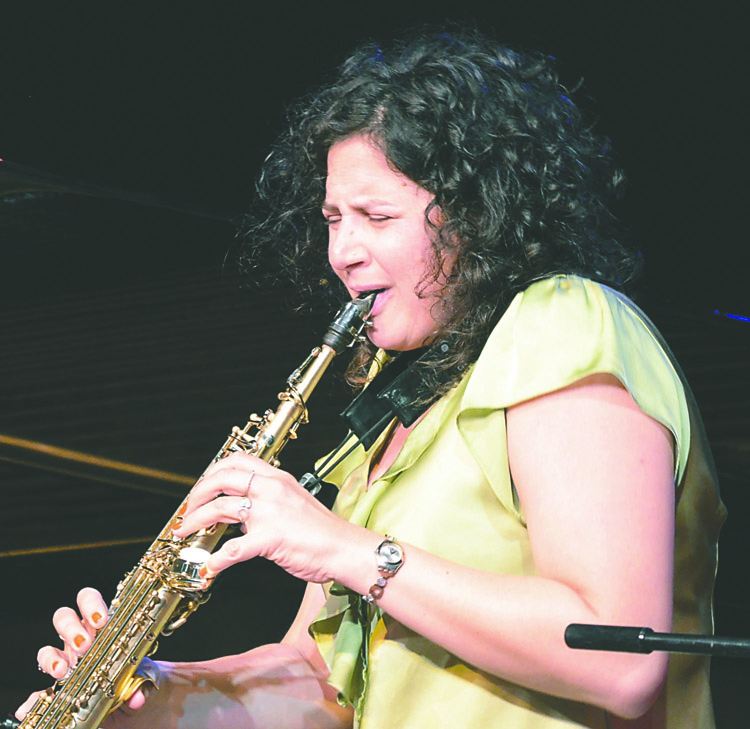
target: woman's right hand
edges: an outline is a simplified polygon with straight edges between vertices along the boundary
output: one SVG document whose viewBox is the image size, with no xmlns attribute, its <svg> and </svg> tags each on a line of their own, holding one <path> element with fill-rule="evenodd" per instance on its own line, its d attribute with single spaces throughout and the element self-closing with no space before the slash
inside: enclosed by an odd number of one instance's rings
<svg viewBox="0 0 750 729">
<path fill-rule="evenodd" d="M 45 646 L 40 649 L 37 655 L 40 670 L 48 674 L 55 680 L 63 680 L 90 647 L 97 632 L 106 624 L 108 616 L 107 606 L 99 592 L 92 588 L 85 588 L 78 593 L 77 600 L 79 612 L 67 607 L 59 608 L 53 615 L 53 626 L 63 642 L 63 649 L 52 646 Z M 16 710 L 16 717 L 21 721 L 38 699 L 42 692 L 35 692 Z M 139 709 L 145 702 L 145 691 L 138 690 L 127 702 L 127 706 L 132 709 Z"/>
</svg>

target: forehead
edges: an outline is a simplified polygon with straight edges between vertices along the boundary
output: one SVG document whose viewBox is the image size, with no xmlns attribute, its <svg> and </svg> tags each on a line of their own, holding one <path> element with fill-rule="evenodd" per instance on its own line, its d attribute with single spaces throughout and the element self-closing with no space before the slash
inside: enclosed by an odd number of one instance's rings
<svg viewBox="0 0 750 729">
<path fill-rule="evenodd" d="M 333 204 L 341 197 L 363 196 L 368 197 L 384 197 L 395 202 L 413 201 L 422 203 L 425 199 L 429 200 L 429 193 L 390 165 L 385 155 L 368 137 L 356 136 L 335 143 L 329 151 L 326 186 L 326 204 Z"/>
</svg>

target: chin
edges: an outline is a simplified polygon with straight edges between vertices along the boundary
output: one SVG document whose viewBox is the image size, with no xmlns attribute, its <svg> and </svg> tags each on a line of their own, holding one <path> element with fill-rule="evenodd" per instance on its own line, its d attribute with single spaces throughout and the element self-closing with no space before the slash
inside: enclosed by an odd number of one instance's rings
<svg viewBox="0 0 750 729">
<path fill-rule="evenodd" d="M 397 352 L 414 350 L 425 346 L 435 339 L 435 332 L 438 327 L 434 322 L 418 322 L 401 320 L 388 322 L 385 318 L 374 317 L 373 326 L 367 330 L 367 335 L 373 345 L 383 350 Z"/>
<path fill-rule="evenodd" d="M 413 350 L 425 346 L 420 342 L 412 342 L 390 336 L 379 335 L 377 332 L 368 332 L 368 337 L 373 344 L 380 349 L 390 352 L 400 352 Z"/>
</svg>

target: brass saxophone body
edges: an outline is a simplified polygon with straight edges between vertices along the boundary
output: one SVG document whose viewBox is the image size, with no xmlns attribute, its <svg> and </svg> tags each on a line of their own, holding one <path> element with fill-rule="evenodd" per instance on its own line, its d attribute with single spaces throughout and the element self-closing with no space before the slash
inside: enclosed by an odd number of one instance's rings
<svg viewBox="0 0 750 729">
<path fill-rule="evenodd" d="M 156 650 L 158 637 L 169 633 L 181 625 L 209 596 L 210 582 L 198 575 L 200 568 L 226 531 L 228 525 L 220 524 L 182 539 L 172 536 L 172 523 L 187 502 L 187 495 L 178 509 L 150 546 L 138 564 L 121 581 L 111 605 L 109 621 L 95 638 L 93 644 L 66 679 L 44 692 L 19 726 L 23 729 L 97 729 L 111 711 L 129 698 L 146 678 L 135 673 L 141 661 Z M 294 439 L 299 425 L 307 422 L 307 400 L 333 358 L 360 338 L 375 297 L 372 292 L 349 302 L 340 310 L 324 336 L 322 346 L 314 349 L 306 360 L 287 380 L 287 389 L 279 395 L 280 404 L 275 412 L 268 411 L 262 416 L 252 415 L 244 428 L 234 428 L 212 462 L 238 451 L 254 454 L 275 466 L 279 463 L 277 455 L 290 439 Z"/>
</svg>

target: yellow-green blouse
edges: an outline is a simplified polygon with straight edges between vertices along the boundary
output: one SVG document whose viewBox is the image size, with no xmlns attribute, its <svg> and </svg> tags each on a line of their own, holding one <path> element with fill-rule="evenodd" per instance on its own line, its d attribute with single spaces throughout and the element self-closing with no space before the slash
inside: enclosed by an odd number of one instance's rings
<svg viewBox="0 0 750 729">
<path fill-rule="evenodd" d="M 411 433 L 391 468 L 367 489 L 370 460 L 380 441 L 368 453 L 359 447 L 326 478 L 341 488 L 334 508 L 343 518 L 466 566 L 515 575 L 536 575 L 524 517 L 511 485 L 506 446 L 505 409 L 513 404 L 562 388 L 592 373 L 611 373 L 623 383 L 642 410 L 671 430 L 676 442 L 675 480 L 678 485 L 674 630 L 678 632 L 712 632 L 711 596 L 715 571 L 718 530 L 724 518 L 711 459 L 693 402 L 659 336 L 631 302 L 607 287 L 574 276 L 558 276 L 536 282 L 514 298 L 470 372 L 455 389 L 437 403 Z M 550 729 L 554 727 L 608 727 L 608 720 L 603 710 L 536 692 L 481 672 L 377 610 L 363 615 L 358 597 L 334 587 L 323 610 L 310 629 L 331 669 L 330 682 L 338 689 L 341 700 L 357 707 L 356 723 L 364 729 L 500 729 Z M 708 680 L 708 659 L 672 655 L 667 686 L 656 710 L 667 718 L 656 726 L 707 729 L 714 727 Z"/>
</svg>

